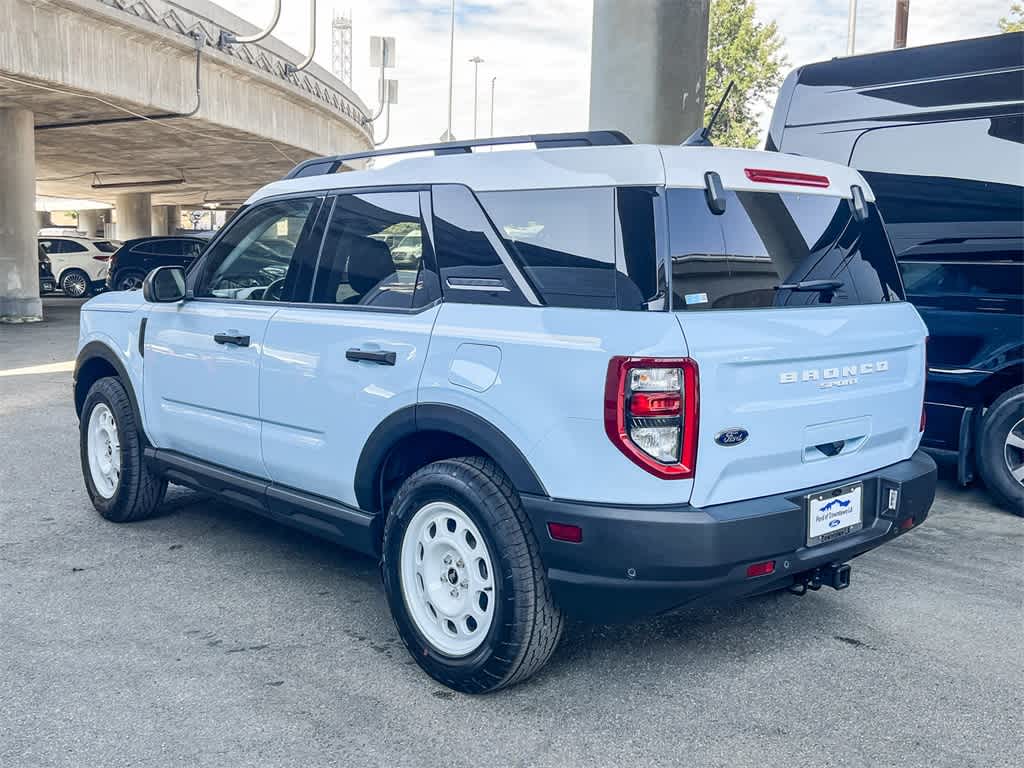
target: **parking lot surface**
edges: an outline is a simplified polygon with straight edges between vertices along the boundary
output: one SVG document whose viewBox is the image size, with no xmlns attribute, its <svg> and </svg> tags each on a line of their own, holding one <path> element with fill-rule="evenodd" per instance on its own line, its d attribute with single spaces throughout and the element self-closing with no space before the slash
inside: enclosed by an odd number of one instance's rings
<svg viewBox="0 0 1024 768">
<path fill-rule="evenodd" d="M 79 301 L 47 299 L 45 323 L 0 330 L 0 766 L 469 766 L 487 765 L 558 766 L 1008 766 L 1024 764 L 1020 718 L 1024 696 L 1024 521 L 993 506 L 982 491 L 958 489 L 945 472 L 931 516 L 922 528 L 853 562 L 853 587 L 840 593 L 828 589 L 800 598 L 782 593 L 625 626 L 570 625 L 555 658 L 537 677 L 515 688 L 480 698 L 456 694 L 427 678 L 409 658 L 391 622 L 375 562 L 181 489 L 169 493 L 166 513 L 145 523 L 117 526 L 104 521 L 93 511 L 82 484 L 68 362 L 74 358 Z"/>
</svg>

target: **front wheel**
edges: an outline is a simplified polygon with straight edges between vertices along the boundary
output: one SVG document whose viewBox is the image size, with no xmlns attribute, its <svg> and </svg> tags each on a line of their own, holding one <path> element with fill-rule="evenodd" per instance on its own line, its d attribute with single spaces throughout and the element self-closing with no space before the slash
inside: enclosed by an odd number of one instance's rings
<svg viewBox="0 0 1024 768">
<path fill-rule="evenodd" d="M 400 635 L 416 662 L 433 678 L 456 690 L 468 693 L 484 693 L 521 682 L 543 667 L 556 647 L 563 628 L 563 617 L 552 598 L 534 535 L 512 484 L 492 462 L 476 456 L 435 462 L 419 470 L 404 482 L 393 502 L 385 527 L 383 554 L 383 576 L 390 607 Z"/>
<path fill-rule="evenodd" d="M 1008 510 L 1024 517 L 1024 386 L 1017 386 L 1002 394 L 987 411 L 982 421 L 977 449 L 978 467 L 986 486 L 996 499 Z"/>
<path fill-rule="evenodd" d="M 167 482 L 151 472 L 144 462 L 141 436 L 127 392 L 119 379 L 108 377 L 97 380 L 88 391 L 82 410 L 80 426 L 80 457 L 87 491 L 94 506 L 105 519 L 115 522 L 128 522 L 144 519 L 153 515 L 157 510 L 166 490 Z"/>
</svg>

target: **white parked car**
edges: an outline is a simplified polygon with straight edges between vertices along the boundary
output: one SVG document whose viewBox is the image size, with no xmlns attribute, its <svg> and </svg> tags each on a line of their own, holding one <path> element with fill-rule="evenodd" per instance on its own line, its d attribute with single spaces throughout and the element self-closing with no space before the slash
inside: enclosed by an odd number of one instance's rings
<svg viewBox="0 0 1024 768">
<path fill-rule="evenodd" d="M 39 236 L 38 242 L 49 258 L 56 284 L 68 297 L 85 297 L 95 290 L 101 290 L 105 283 L 110 258 L 120 245 L 115 241 L 77 236 L 62 236 Z"/>
</svg>

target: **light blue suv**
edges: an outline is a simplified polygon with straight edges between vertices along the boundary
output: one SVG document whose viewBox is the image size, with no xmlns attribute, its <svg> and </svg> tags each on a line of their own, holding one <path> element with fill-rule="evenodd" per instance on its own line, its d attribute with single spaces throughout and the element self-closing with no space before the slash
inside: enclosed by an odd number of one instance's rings
<svg viewBox="0 0 1024 768">
<path fill-rule="evenodd" d="M 631 619 L 707 600 L 788 588 L 796 592 L 849 585 L 848 561 L 923 522 L 934 497 L 935 465 L 920 451 L 926 330 L 904 292 L 870 189 L 854 169 L 799 157 L 729 149 L 635 145 L 614 131 L 509 138 L 312 160 L 252 196 L 188 273 L 166 266 L 149 273 L 142 290 L 101 295 L 84 305 L 74 389 L 85 482 L 95 507 L 110 521 L 140 521 L 157 510 L 168 482 L 187 485 L 378 558 L 396 627 L 419 666 L 458 691 L 483 692 L 520 682 L 544 665 L 558 642 L 566 613 L 600 621 Z M 413 155 L 373 170 L 353 170 L 366 156 Z"/>
</svg>

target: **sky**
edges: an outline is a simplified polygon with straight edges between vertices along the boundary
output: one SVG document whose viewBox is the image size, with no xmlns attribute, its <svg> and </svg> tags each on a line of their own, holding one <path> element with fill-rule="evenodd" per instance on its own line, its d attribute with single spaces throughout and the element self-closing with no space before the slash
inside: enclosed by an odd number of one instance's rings
<svg viewBox="0 0 1024 768">
<path fill-rule="evenodd" d="M 478 135 L 489 136 L 491 79 L 495 77 L 494 130 L 496 135 L 586 130 L 588 113 L 592 0 L 456 0 L 454 103 L 453 134 L 458 138 L 473 137 L 474 65 L 467 60 L 478 55 L 486 61 L 479 65 Z M 378 71 L 369 66 L 369 42 L 371 34 L 396 37 L 397 67 L 387 74 L 399 80 L 398 103 L 392 107 L 389 147 L 439 140 L 447 125 L 449 0 L 319 0 L 316 62 L 329 71 L 331 62 L 330 18 L 335 11 L 351 15 L 353 28 L 353 87 L 371 108 L 376 108 Z M 776 21 L 785 42 L 783 50 L 791 67 L 846 54 L 848 0 L 756 0 L 759 21 Z M 907 45 L 919 45 L 998 33 L 997 19 L 1007 14 L 1011 0 L 911 0 Z M 856 52 L 863 53 L 891 48 L 895 0 L 858 0 Z M 284 0 L 285 10 L 274 36 L 303 52 L 308 39 L 308 4 L 305 0 Z M 273 0 L 216 0 L 221 6 L 262 27 L 272 14 Z M 766 128 L 771 106 L 764 108 L 762 123 Z M 378 140 L 384 136 L 383 118 L 379 121 Z M 649 0 L 619 0 L 641 3 Z"/>
</svg>

